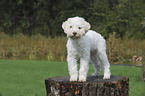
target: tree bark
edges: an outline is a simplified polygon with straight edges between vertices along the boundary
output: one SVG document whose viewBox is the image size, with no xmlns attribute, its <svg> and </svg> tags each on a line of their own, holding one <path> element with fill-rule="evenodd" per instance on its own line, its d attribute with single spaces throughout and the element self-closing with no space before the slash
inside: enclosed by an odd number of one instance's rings
<svg viewBox="0 0 145 96">
<path fill-rule="evenodd" d="M 63 77 L 59 76 L 58 77 L 50 78 L 46 79 L 45 82 L 47 94 L 47 96 L 129 96 L 129 78 L 125 77 L 115 76 L 111 76 L 111 79 L 107 80 L 102 79 L 103 77 L 104 76 L 99 76 L 95 77 L 89 76 L 87 77 L 87 81 L 85 82 L 71 82 L 69 81 L 69 77 L 67 76 Z"/>
</svg>

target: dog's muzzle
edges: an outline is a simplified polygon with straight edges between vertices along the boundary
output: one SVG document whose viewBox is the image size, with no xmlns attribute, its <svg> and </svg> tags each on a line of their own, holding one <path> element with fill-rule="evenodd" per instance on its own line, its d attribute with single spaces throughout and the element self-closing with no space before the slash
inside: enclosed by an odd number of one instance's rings
<svg viewBox="0 0 145 96">
<path fill-rule="evenodd" d="M 80 36 L 77 32 L 73 32 L 72 35 L 73 36 L 69 36 L 71 37 L 69 38 L 76 39 L 80 38 Z"/>
</svg>

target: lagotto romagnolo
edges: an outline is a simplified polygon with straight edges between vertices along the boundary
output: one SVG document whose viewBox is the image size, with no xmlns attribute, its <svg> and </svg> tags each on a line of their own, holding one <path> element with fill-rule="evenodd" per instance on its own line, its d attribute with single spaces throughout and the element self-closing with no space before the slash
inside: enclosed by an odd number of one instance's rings
<svg viewBox="0 0 145 96">
<path fill-rule="evenodd" d="M 76 16 L 78 17 L 68 18 L 67 21 L 63 22 L 62 27 L 67 35 L 68 39 L 67 44 L 67 58 L 68 66 L 70 77 L 70 81 L 75 81 L 80 80 L 78 81 L 82 82 L 86 81 L 87 75 L 89 68 L 89 62 L 91 59 L 91 62 L 94 66 L 95 68 L 95 72 L 91 75 L 94 76 L 98 76 L 101 70 L 101 66 L 104 72 L 104 76 L 103 79 L 110 79 L 110 74 L 111 76 L 110 69 L 110 64 L 107 57 L 106 52 L 106 43 L 104 38 L 98 33 L 92 30 L 89 30 L 91 26 L 90 25 L 84 18 L 80 17 Z M 78 65 L 77 62 L 78 58 L 80 61 L 80 68 L 78 72 L 77 65 Z"/>
</svg>

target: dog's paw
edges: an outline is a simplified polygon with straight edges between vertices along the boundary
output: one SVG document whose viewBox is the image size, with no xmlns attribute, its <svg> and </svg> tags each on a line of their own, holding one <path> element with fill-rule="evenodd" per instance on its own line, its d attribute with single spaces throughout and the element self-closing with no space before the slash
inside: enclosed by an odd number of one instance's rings
<svg viewBox="0 0 145 96">
<path fill-rule="evenodd" d="M 79 78 L 79 82 L 85 82 L 86 80 L 86 76 L 80 76 Z"/>
<path fill-rule="evenodd" d="M 92 74 L 90 75 L 92 76 L 99 76 L 99 73 L 95 72 Z"/>
<path fill-rule="evenodd" d="M 110 79 L 110 74 L 104 74 L 103 80 L 104 79 Z"/>
<path fill-rule="evenodd" d="M 70 79 L 71 83 L 73 81 L 77 81 L 77 77 L 79 76 L 71 76 Z"/>
</svg>

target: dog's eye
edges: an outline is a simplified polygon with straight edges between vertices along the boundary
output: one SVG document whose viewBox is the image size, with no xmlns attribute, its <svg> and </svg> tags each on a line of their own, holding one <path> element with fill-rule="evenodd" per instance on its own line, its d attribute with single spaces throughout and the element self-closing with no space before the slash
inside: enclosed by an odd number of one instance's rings
<svg viewBox="0 0 145 96">
<path fill-rule="evenodd" d="M 78 29 L 82 29 L 82 27 L 78 27 Z"/>
<path fill-rule="evenodd" d="M 72 26 L 69 27 L 72 28 Z"/>
</svg>

